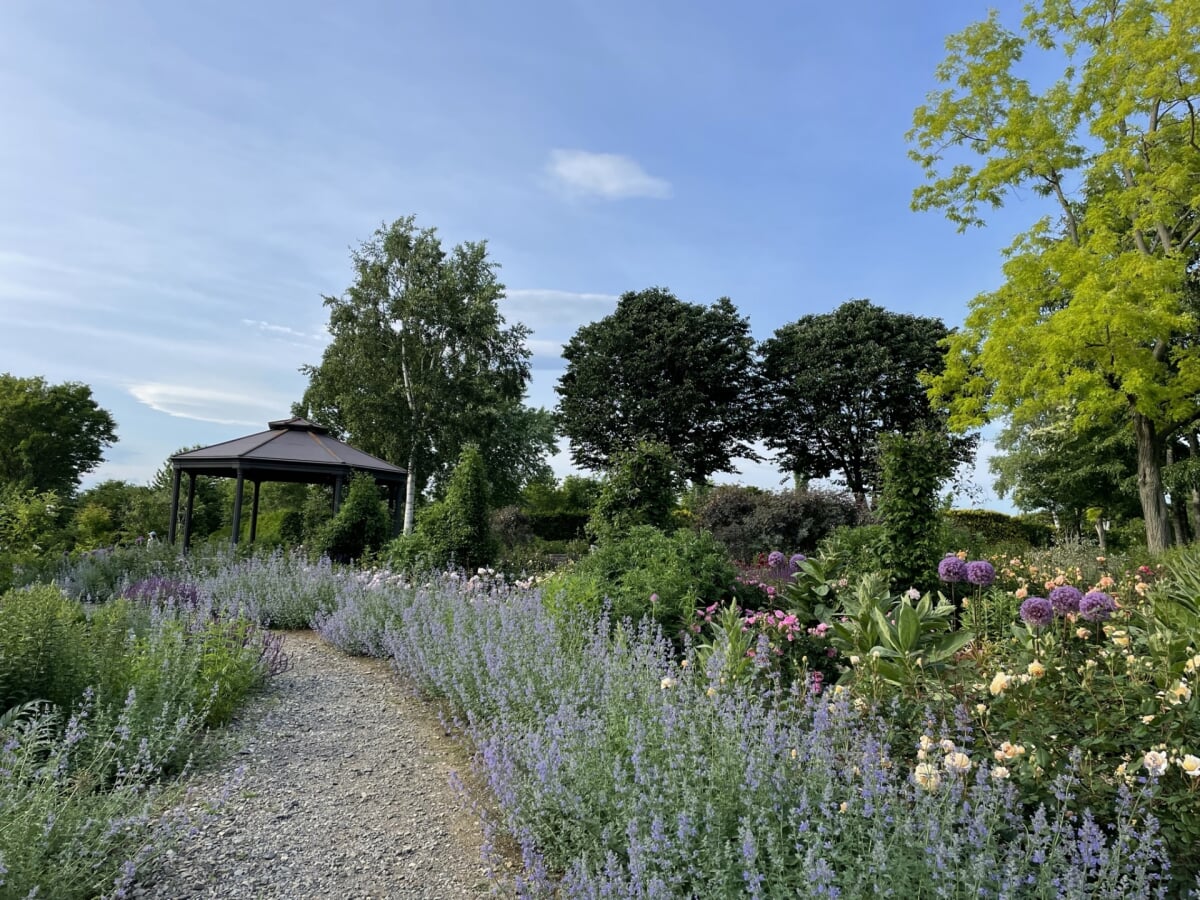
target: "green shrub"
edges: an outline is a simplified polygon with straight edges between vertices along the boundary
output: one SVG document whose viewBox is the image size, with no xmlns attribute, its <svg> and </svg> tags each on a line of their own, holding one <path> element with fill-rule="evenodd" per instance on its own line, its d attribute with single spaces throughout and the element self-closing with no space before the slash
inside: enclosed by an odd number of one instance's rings
<svg viewBox="0 0 1200 900">
<path fill-rule="evenodd" d="M 728 549 L 735 559 L 748 563 L 761 553 L 780 548 L 812 554 L 821 540 L 835 529 L 855 523 L 857 512 L 852 498 L 843 493 L 809 489 L 798 491 L 767 491 L 745 486 L 723 485 L 711 489 L 697 505 L 692 518 L 696 526 L 709 531 Z"/>
<path fill-rule="evenodd" d="M 617 455 L 608 476 L 604 479 L 588 525 L 589 531 L 600 540 L 619 537 L 635 526 L 648 526 L 669 531 L 673 526 L 673 513 L 682 483 L 676 462 L 671 455 L 669 448 L 662 444 L 644 441 L 633 451 Z"/>
<path fill-rule="evenodd" d="M 832 561 L 831 570 L 851 581 L 856 581 L 863 576 L 873 573 L 886 571 L 887 566 L 884 560 L 885 532 L 883 525 L 842 526 L 834 530 L 821 546 L 821 552 Z"/>
<path fill-rule="evenodd" d="M 317 545 L 320 552 L 339 562 L 359 560 L 369 553 L 379 550 L 387 542 L 391 532 L 391 523 L 385 506 L 381 499 L 374 478 L 366 474 L 358 473 L 350 481 L 347 496 L 336 515 L 320 529 Z"/>
<path fill-rule="evenodd" d="M 636 621 L 647 615 L 651 616 L 669 636 L 676 636 L 691 627 L 697 607 L 719 601 L 728 595 L 735 574 L 723 548 L 709 533 L 684 530 L 668 535 L 653 527 L 641 525 L 632 527 L 625 536 L 603 543 L 590 553 L 552 577 L 542 591 L 546 603 L 556 613 L 581 610 L 598 615 L 607 600 L 614 619 L 630 618 Z"/>
<path fill-rule="evenodd" d="M 475 445 L 466 445 L 449 481 L 444 499 L 431 504 L 418 514 L 415 530 L 421 537 L 406 536 L 392 543 L 388 557 L 401 563 L 401 568 L 411 571 L 415 568 L 443 568 L 450 565 L 470 570 L 491 562 L 495 552 L 490 527 L 486 469 L 480 450 Z"/>
<path fill-rule="evenodd" d="M 81 695 L 89 680 L 90 658 L 85 615 L 81 604 L 68 598 L 56 587 L 40 585 L 27 589 L 11 590 L 0 597 L 0 712 L 34 700 L 45 701 L 68 710 Z"/>
<path fill-rule="evenodd" d="M 878 512 L 884 529 L 883 560 L 891 574 L 893 586 L 901 590 L 914 586 L 922 590 L 935 589 L 937 585 L 936 567 L 944 549 L 944 523 L 939 510 L 939 489 L 953 472 L 954 463 L 949 443 L 945 434 L 923 431 L 908 435 L 885 435 L 880 438 L 881 484 Z"/>
</svg>

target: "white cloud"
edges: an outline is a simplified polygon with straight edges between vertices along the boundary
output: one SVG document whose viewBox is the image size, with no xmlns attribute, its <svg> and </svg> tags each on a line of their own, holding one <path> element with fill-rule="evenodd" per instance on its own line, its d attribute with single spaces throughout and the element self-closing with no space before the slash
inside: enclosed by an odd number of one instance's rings
<svg viewBox="0 0 1200 900">
<path fill-rule="evenodd" d="M 242 319 L 242 324 L 253 327 L 262 332 L 272 335 L 297 338 L 303 341 L 312 342 L 327 342 L 329 338 L 328 332 L 314 334 L 297 330 L 290 327 L 252 319 Z"/>
<path fill-rule="evenodd" d="M 636 197 L 665 198 L 671 195 L 671 185 L 666 180 L 649 175 L 633 158 L 622 155 L 573 150 L 552 150 L 546 171 L 558 184 L 572 194 L 595 196 L 607 199 L 616 199 Z"/>
<path fill-rule="evenodd" d="M 558 334 L 574 332 L 580 325 L 595 321 L 608 315 L 614 311 L 619 298 L 614 295 L 595 293 L 577 293 L 558 290 L 525 289 L 507 291 L 501 307 L 506 319 L 523 323 L 539 332 Z"/>
<path fill-rule="evenodd" d="M 163 383 L 130 384 L 127 389 L 135 399 L 157 411 L 176 417 L 225 425 L 254 426 L 263 427 L 268 419 L 287 417 L 288 408 L 287 402 L 271 402 L 247 397 L 238 393 Z"/>
</svg>

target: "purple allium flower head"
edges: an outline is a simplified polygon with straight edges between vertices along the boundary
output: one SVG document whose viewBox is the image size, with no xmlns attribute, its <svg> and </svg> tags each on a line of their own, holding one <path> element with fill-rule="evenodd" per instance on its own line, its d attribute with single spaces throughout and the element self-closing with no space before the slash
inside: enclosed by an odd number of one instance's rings
<svg viewBox="0 0 1200 900">
<path fill-rule="evenodd" d="M 1051 590 L 1048 596 L 1057 615 L 1064 617 L 1070 613 L 1076 613 L 1080 611 L 1080 605 L 1083 595 L 1077 588 L 1069 585 L 1062 585 Z"/>
<path fill-rule="evenodd" d="M 1041 628 L 1050 624 L 1054 617 L 1054 609 L 1052 603 L 1046 598 L 1033 596 L 1026 599 L 1020 606 L 1020 616 L 1027 625 L 1034 628 Z"/>
<path fill-rule="evenodd" d="M 966 564 L 965 571 L 965 577 L 968 582 L 979 587 L 987 587 L 993 584 L 995 580 L 995 570 L 989 562 L 982 560 L 976 560 Z"/>
<path fill-rule="evenodd" d="M 789 559 L 789 571 L 792 573 L 796 572 L 799 568 L 800 564 L 806 561 L 806 556 L 800 553 L 796 553 Z"/>
<path fill-rule="evenodd" d="M 776 550 L 770 552 L 767 558 L 768 567 L 775 568 L 781 567 L 785 561 L 785 555 L 780 551 Z"/>
<path fill-rule="evenodd" d="M 938 565 L 938 576 L 941 581 L 949 583 L 956 583 L 964 580 L 967 573 L 967 567 L 965 563 L 955 555 L 951 554 L 945 557 Z"/>
<path fill-rule="evenodd" d="M 1079 603 L 1080 616 L 1089 621 L 1096 622 L 1108 619 L 1116 609 L 1116 604 L 1112 597 L 1103 591 L 1091 591 L 1082 597 Z"/>
</svg>

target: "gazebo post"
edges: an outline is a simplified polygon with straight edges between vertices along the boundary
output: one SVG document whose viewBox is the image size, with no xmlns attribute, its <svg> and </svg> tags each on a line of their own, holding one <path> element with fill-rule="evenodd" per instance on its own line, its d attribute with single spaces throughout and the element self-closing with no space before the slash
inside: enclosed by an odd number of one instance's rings
<svg viewBox="0 0 1200 900">
<path fill-rule="evenodd" d="M 183 546 L 184 553 L 186 554 L 190 548 L 196 486 L 196 479 L 197 477 L 195 472 L 189 472 L 189 482 L 184 523 Z"/>
<path fill-rule="evenodd" d="M 256 538 L 256 530 L 259 507 L 261 480 L 256 478 L 253 482 L 252 514 L 250 528 L 249 539 L 250 543 L 254 543 Z"/>
<path fill-rule="evenodd" d="M 239 538 L 244 486 L 244 474 L 240 466 L 237 470 L 233 514 L 231 537 L 231 546 L 236 548 Z"/>
<path fill-rule="evenodd" d="M 341 505 L 344 481 L 344 477 L 339 474 L 335 479 L 333 501 L 333 512 L 335 516 L 338 513 Z"/>
<path fill-rule="evenodd" d="M 178 515 L 179 511 L 179 499 L 181 480 L 181 471 L 177 465 L 173 469 L 172 493 L 170 519 L 168 530 L 168 542 L 174 546 L 176 539 Z"/>
<path fill-rule="evenodd" d="M 394 482 L 389 485 L 389 496 L 392 519 L 392 538 L 399 536 L 402 525 L 402 513 L 401 492 L 399 483 Z"/>
</svg>

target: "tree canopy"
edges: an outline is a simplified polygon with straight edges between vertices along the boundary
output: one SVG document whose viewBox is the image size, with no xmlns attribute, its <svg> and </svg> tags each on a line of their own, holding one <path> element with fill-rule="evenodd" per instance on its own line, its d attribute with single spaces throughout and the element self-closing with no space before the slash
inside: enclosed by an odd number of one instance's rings
<svg viewBox="0 0 1200 900">
<path fill-rule="evenodd" d="M 5 372 L 0 375 L 0 484 L 38 493 L 54 492 L 66 498 L 75 492 L 82 475 L 94 469 L 102 460 L 104 449 L 116 442 L 116 426 L 111 414 L 96 404 L 89 386 L 74 381 L 51 386 L 41 377 L 21 378 Z"/>
<path fill-rule="evenodd" d="M 356 278 L 341 297 L 324 297 L 332 339 L 319 364 L 302 369 L 311 378 L 302 403 L 306 415 L 338 432 L 364 450 L 409 469 L 404 530 L 411 531 L 416 492 L 430 480 L 447 477 L 465 443 L 473 441 L 486 448 L 515 415 L 530 374 L 524 325 L 506 326 L 497 304 L 504 291 L 484 242 L 466 242 L 445 253 L 434 228 L 418 229 L 412 216 L 382 227 L 351 254 Z M 526 423 L 538 453 L 543 445 L 536 423 Z"/>
<path fill-rule="evenodd" d="M 781 464 L 803 481 L 837 474 L 861 505 L 879 486 L 878 442 L 880 434 L 944 428 L 944 416 L 932 408 L 917 374 L 921 372 L 940 373 L 945 362 L 939 343 L 949 335 L 941 319 L 892 312 L 861 299 L 846 302 L 831 313 L 805 316 L 778 329 L 761 347 L 764 390 L 762 431 L 766 445 L 778 451 Z"/>
<path fill-rule="evenodd" d="M 947 40 L 948 55 L 935 74 L 942 87 L 914 112 L 913 157 L 922 165 L 927 182 L 914 191 L 914 209 L 940 209 L 962 229 L 983 224 L 985 207 L 999 207 L 1012 193 L 1029 189 L 1047 199 L 1044 213 L 1008 249 L 1002 286 L 974 298 L 963 330 L 949 338 L 946 370 L 930 382 L 933 395 L 950 403 L 953 424 L 966 428 L 1010 412 L 1018 425 L 1035 421 L 1045 410 L 1071 407 L 1076 428 L 1121 412 L 1136 440 L 1139 492 L 1150 550 L 1161 550 L 1170 538 L 1160 471 L 1167 439 L 1200 417 L 1200 346 L 1194 339 L 1198 323 L 1187 296 L 1188 273 L 1195 269 L 1200 233 L 1200 3 L 1165 0 L 1041 0 L 1030 5 L 1018 32 L 1004 27 L 995 13 Z M 1063 67 L 1060 77 L 1039 90 L 1027 78 L 1027 53 Z"/>
<path fill-rule="evenodd" d="M 568 367 L 556 386 L 560 427 L 570 441 L 573 462 L 593 470 L 609 468 L 614 458 L 646 441 L 665 444 L 686 478 L 699 483 L 715 472 L 731 471 L 735 457 L 754 457 L 751 445 L 756 429 L 757 375 L 748 323 L 726 297 L 707 307 L 682 301 L 662 287 L 623 294 L 613 314 L 579 329 L 563 350 Z"/>
</svg>

